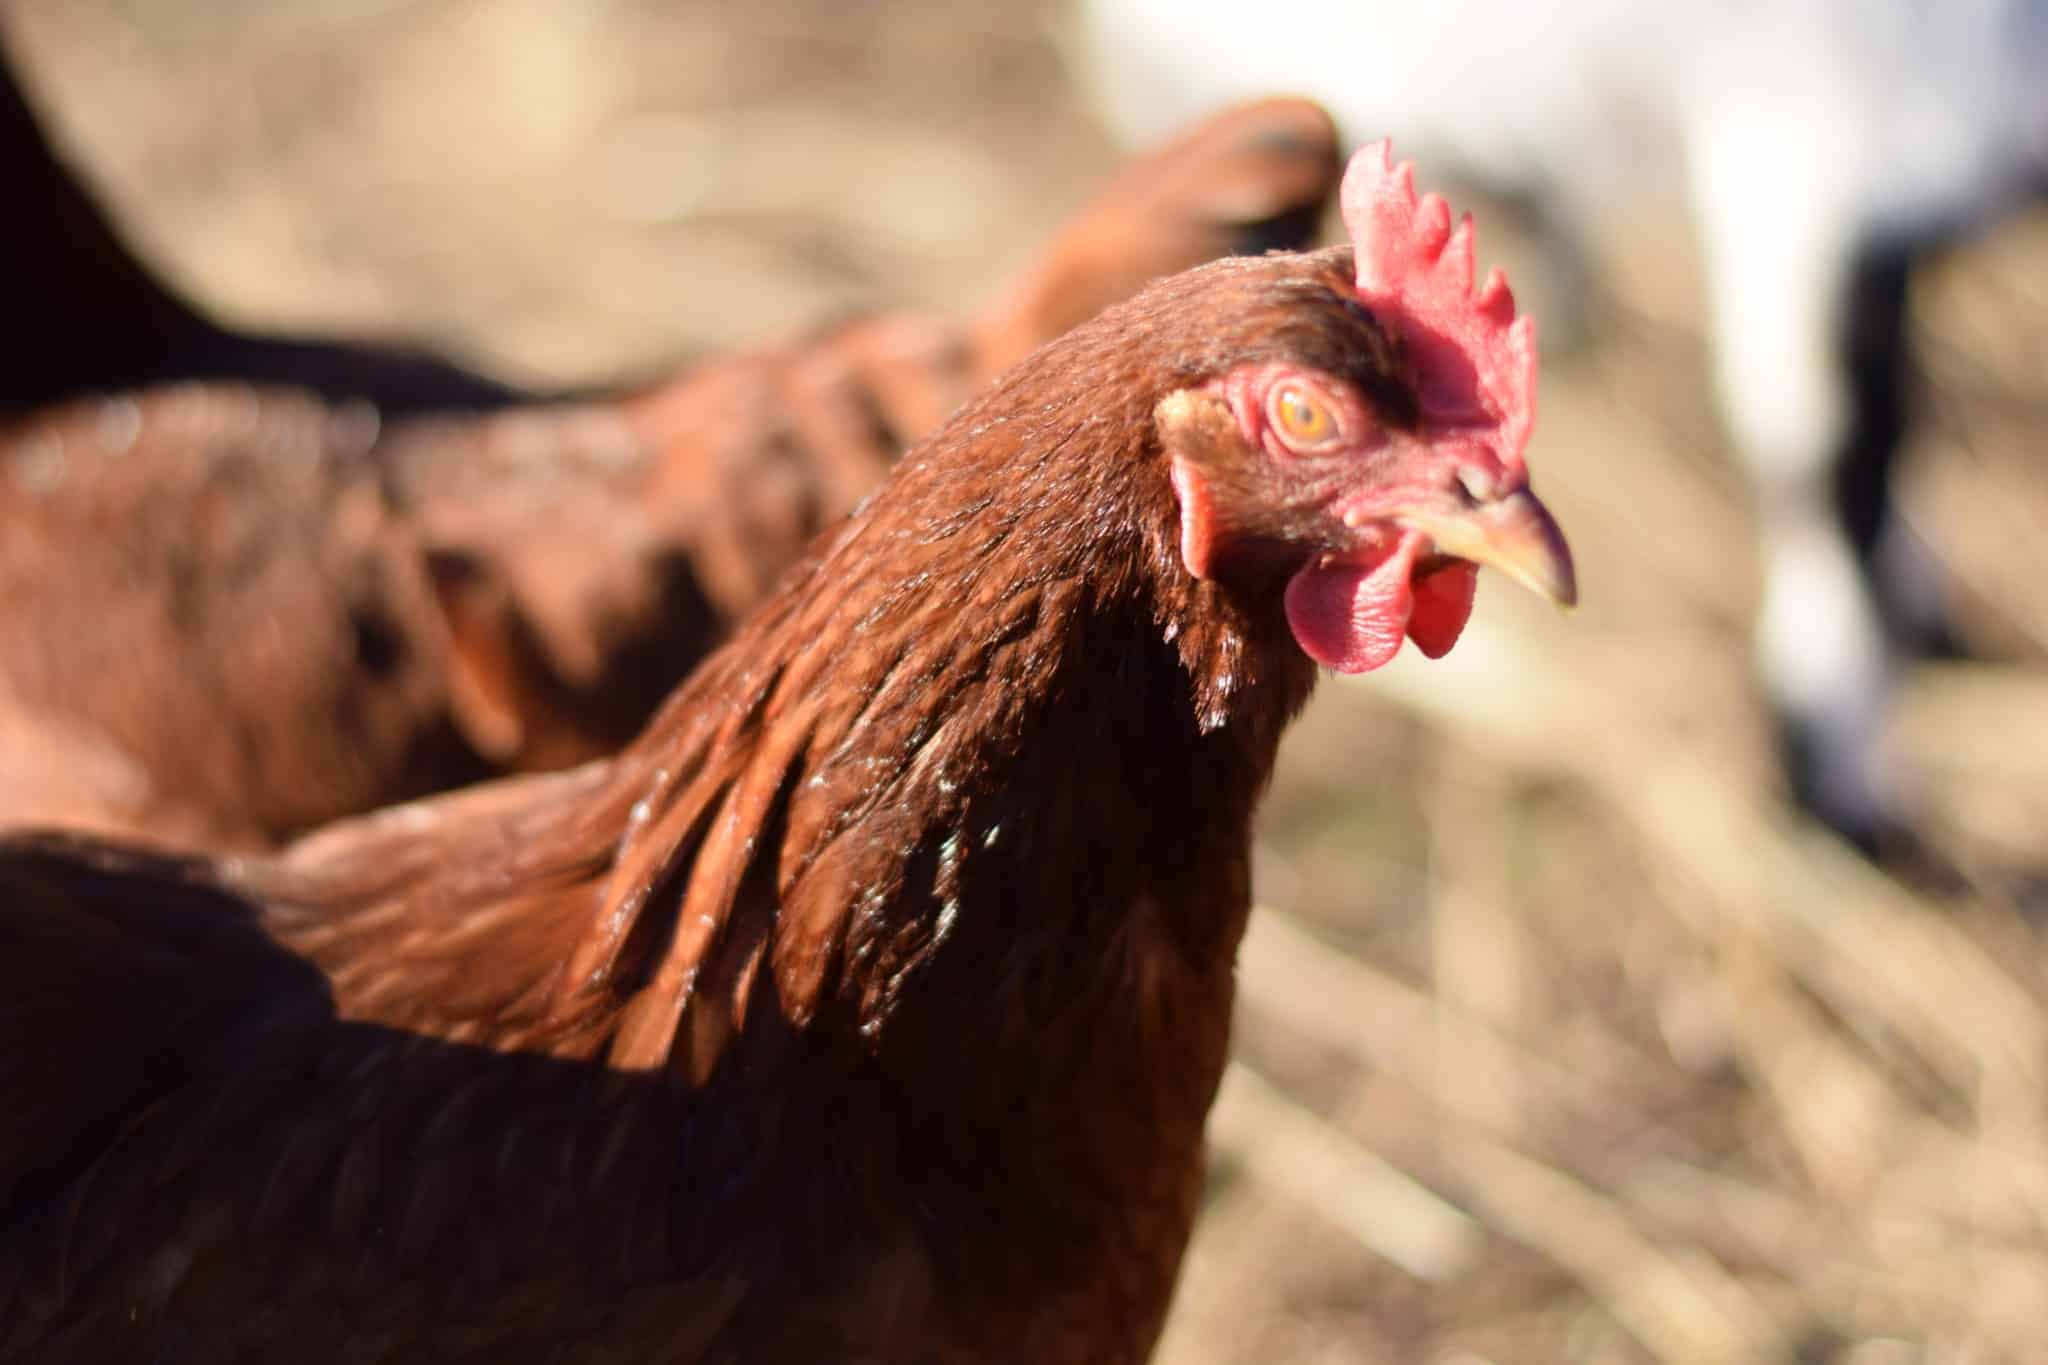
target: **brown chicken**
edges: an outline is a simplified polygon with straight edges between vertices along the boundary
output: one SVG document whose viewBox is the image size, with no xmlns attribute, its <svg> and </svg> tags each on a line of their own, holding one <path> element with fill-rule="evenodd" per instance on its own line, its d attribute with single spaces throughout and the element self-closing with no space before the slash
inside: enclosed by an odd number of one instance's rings
<svg viewBox="0 0 2048 1365">
<path fill-rule="evenodd" d="M 849 322 L 793 345 L 715 362 L 625 398 L 389 422 L 365 402 L 328 405 L 305 392 L 194 384 L 69 403 L 0 427 L 0 825 L 59 824 L 211 851 L 256 847 L 327 821 L 506 770 L 554 768 L 615 751 L 641 728 L 663 696 L 769 588 L 810 538 L 869 492 L 907 441 L 928 432 L 993 373 L 1144 282 L 1228 251 L 1307 241 L 1337 180 L 1334 130 L 1315 105 L 1279 99 L 1221 114 L 1121 175 L 974 325 L 903 316 Z"/>
<path fill-rule="evenodd" d="M 325 829 L 278 856 L 207 865 L 49 837 L 0 844 L 0 1099 L 18 1120 L 0 1135 L 0 1360 L 1139 1361 L 1158 1332 L 1201 1186 L 1201 1129 L 1223 1065 L 1236 948 L 1249 907 L 1248 824 L 1283 731 L 1324 664 L 1352 672 L 1385 662 L 1406 638 L 1439 655 L 1464 626 L 1480 561 L 1569 603 L 1572 564 L 1522 462 L 1533 402 L 1534 340 L 1497 275 L 1473 295 L 1470 241 L 1378 146 L 1355 160 L 1344 189 L 1354 248 L 1223 261 L 1159 283 L 1041 349 L 958 412 L 847 522 L 827 533 L 622 755 L 565 773 L 517 778 Z"/>
</svg>

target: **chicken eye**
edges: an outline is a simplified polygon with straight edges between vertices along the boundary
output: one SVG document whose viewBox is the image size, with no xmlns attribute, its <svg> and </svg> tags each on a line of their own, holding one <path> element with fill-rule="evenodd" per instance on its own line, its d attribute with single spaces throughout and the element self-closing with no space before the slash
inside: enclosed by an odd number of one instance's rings
<svg viewBox="0 0 2048 1365">
<path fill-rule="evenodd" d="M 1335 418 L 1322 402 L 1302 386 L 1290 384 L 1276 390 L 1270 405 L 1274 423 L 1289 443 L 1301 446 L 1314 446 L 1328 441 L 1339 433 Z"/>
</svg>

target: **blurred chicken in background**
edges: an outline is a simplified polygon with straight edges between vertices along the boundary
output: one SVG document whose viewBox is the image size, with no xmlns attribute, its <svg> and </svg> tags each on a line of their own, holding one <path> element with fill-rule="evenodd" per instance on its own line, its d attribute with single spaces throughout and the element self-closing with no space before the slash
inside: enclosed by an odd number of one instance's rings
<svg viewBox="0 0 2048 1365">
<path fill-rule="evenodd" d="M 1248 25 L 1238 5 L 1174 0 L 1082 0 L 1085 46 L 1097 99 L 1126 137 L 1139 137 L 1244 91 L 1299 90 L 1327 101 L 1350 138 L 1394 137 L 1503 190 L 1535 197 L 1587 242 L 1630 214 L 1657 173 L 1646 128 L 1677 137 L 1704 261 L 1719 408 L 1753 487 L 1765 575 L 1754 644 L 1796 797 L 1866 849 L 1887 844 L 1911 818 L 1911 801 L 1886 767 L 1878 742 L 1901 657 L 1957 648 L 1934 565 L 1893 504 L 1893 472 L 1909 417 L 1907 279 L 1916 261 L 2048 183 L 2048 3 L 2006 0 L 1941 5 L 1905 0 L 1800 0 L 1774 5 L 1573 0 L 1544 6 L 1492 0 L 1399 6 L 1359 0 L 1281 0 Z"/>
<path fill-rule="evenodd" d="M 793 343 L 714 360 L 620 397 L 548 404 L 423 354 L 241 333 L 215 324 L 154 279 L 48 149 L 13 83 L 0 96 L 0 171 L 33 191 L 0 228 L 29 291 L 23 316 L 45 320 L 26 364 L 0 368 L 14 403 L 91 394 L 0 422 L 0 652 L 0 822 L 84 827 L 188 847 L 238 848 L 502 770 L 557 768 L 612 751 L 636 733 L 662 697 L 773 585 L 814 534 L 860 501 L 902 451 L 1001 369 L 1154 278 L 1227 253 L 1303 244 L 1314 232 L 1339 170 L 1329 118 L 1306 101 L 1269 101 L 1222 113 L 1124 170 L 974 322 L 904 314 L 849 320 Z"/>
</svg>

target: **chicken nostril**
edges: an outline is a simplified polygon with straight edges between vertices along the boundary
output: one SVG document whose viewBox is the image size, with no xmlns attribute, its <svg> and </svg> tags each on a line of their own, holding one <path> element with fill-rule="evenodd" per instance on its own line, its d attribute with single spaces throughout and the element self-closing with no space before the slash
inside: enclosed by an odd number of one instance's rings
<svg viewBox="0 0 2048 1365">
<path fill-rule="evenodd" d="M 1499 483 L 1491 473 L 1479 467 L 1470 465 L 1458 468 L 1456 476 L 1458 484 L 1470 499 L 1476 503 L 1485 503 L 1494 500 L 1500 492 Z"/>
<path fill-rule="evenodd" d="M 390 675 L 405 658 L 405 641 L 392 622 L 377 612 L 365 610 L 355 613 L 352 618 L 357 656 L 366 671 L 373 676 L 380 678 Z"/>
</svg>

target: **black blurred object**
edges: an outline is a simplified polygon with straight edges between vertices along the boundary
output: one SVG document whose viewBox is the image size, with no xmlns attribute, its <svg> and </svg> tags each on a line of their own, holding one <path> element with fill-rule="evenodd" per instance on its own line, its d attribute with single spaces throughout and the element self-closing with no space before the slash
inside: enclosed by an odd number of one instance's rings
<svg viewBox="0 0 2048 1365">
<path fill-rule="evenodd" d="M 517 400 L 513 389 L 435 357 L 386 346 L 241 333 L 221 327 L 162 283 L 125 243 L 82 182 L 53 150 L 20 79 L 17 59 L 0 34 L 0 177 L 9 207 L 0 217 L 0 258 L 7 262 L 6 325 L 0 332 L 0 407 L 34 407 L 89 393 L 183 380 L 229 379 L 290 383 L 330 400 L 367 399 L 389 414 L 490 409 Z"/>
</svg>

